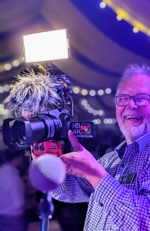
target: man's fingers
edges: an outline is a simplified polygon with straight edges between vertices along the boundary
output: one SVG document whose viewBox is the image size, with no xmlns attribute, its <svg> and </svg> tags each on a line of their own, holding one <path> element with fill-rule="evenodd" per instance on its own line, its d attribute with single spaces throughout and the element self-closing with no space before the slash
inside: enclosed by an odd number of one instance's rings
<svg viewBox="0 0 150 231">
<path fill-rule="evenodd" d="M 66 166 L 67 169 L 71 167 L 74 167 L 72 166 L 74 162 L 74 155 L 78 153 L 72 152 L 72 153 L 68 153 L 64 155 L 60 156 L 61 160 L 63 161 Z"/>
<path fill-rule="evenodd" d="M 73 151 L 79 151 L 83 150 L 82 146 L 79 142 L 77 138 L 71 130 L 69 130 L 68 135 L 68 137 L 73 148 Z"/>
</svg>

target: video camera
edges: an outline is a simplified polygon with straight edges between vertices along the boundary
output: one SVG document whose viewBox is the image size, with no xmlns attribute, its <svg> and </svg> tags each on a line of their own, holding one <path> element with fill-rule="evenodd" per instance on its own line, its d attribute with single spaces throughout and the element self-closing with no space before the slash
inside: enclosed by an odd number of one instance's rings
<svg viewBox="0 0 150 231">
<path fill-rule="evenodd" d="M 35 156 L 39 156 L 45 153 L 49 153 L 53 154 L 57 156 L 61 156 L 62 154 L 70 151 L 70 144 L 68 140 L 68 129 L 72 130 L 77 137 L 84 138 L 93 138 L 94 123 L 90 122 L 71 122 L 74 112 L 73 101 L 71 95 L 72 89 L 69 78 L 63 74 L 58 74 L 59 70 L 53 65 L 49 65 L 47 69 L 47 73 L 54 81 L 57 85 L 56 90 L 59 95 L 61 100 L 58 100 L 56 107 L 49 111 L 45 111 L 40 113 L 30 120 L 29 121 L 21 117 L 17 119 L 11 118 L 5 119 L 3 122 L 2 131 L 4 143 L 11 148 L 16 147 L 25 149 L 32 145 L 32 150 Z"/>
</svg>

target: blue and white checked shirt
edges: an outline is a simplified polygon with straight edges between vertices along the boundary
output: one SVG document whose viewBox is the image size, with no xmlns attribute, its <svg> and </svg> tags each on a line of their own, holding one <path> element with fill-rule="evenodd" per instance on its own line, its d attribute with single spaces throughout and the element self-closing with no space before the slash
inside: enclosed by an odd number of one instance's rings
<svg viewBox="0 0 150 231">
<path fill-rule="evenodd" d="M 90 183 L 83 179 L 73 176 L 67 175 L 65 182 L 56 190 L 50 193 L 51 196 L 61 201 L 73 203 L 82 202 L 88 202 L 88 209 L 84 227 L 84 231 L 107 231 L 111 230 L 116 231 L 146 231 L 150 230 L 150 133 L 148 133 L 131 144 L 127 146 L 124 140 L 113 152 L 105 154 L 99 161 L 109 173 L 101 181 L 95 190 L 93 188 Z"/>
</svg>

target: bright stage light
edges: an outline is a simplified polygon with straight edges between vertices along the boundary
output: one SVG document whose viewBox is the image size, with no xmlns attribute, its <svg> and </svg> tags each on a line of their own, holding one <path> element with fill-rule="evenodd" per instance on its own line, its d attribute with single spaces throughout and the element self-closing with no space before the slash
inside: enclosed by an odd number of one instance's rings
<svg viewBox="0 0 150 231">
<path fill-rule="evenodd" d="M 24 52 L 25 59 L 26 63 L 34 62 L 47 61 L 65 59 L 69 58 L 69 41 L 67 35 L 67 29 L 61 29 L 59 30 L 50 31 L 26 35 L 23 36 Z"/>
</svg>

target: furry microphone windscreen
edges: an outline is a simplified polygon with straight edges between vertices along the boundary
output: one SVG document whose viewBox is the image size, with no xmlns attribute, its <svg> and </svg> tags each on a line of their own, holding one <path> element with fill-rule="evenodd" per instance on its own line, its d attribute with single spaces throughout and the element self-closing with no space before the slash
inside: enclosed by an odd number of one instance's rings
<svg viewBox="0 0 150 231">
<path fill-rule="evenodd" d="M 24 72 L 21 74 L 14 77 L 16 77 L 16 81 L 12 84 L 10 88 L 10 92 L 9 96 L 5 99 L 3 103 L 5 108 L 11 111 L 17 112 L 18 111 L 22 112 L 23 111 L 29 111 L 35 113 L 39 113 L 43 107 L 46 108 L 56 106 L 56 105 L 59 99 L 60 100 L 59 96 L 56 91 L 56 86 L 58 86 L 49 75 L 40 73 L 35 74 L 34 70 L 28 70 L 28 72 Z"/>
</svg>

